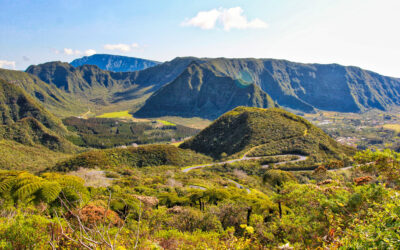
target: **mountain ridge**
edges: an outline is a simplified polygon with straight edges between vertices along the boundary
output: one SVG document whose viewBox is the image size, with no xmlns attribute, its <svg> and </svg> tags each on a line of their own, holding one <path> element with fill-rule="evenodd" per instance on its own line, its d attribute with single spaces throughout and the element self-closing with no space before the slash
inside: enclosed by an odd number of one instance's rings
<svg viewBox="0 0 400 250">
<path fill-rule="evenodd" d="M 352 66 L 343 66 L 336 64 L 308 64 L 296 63 L 285 60 L 267 59 L 236 59 L 217 58 L 213 59 L 199 59 L 198 63 L 213 72 L 215 76 L 225 76 L 238 79 L 248 78 L 280 106 L 305 112 L 312 112 L 318 109 L 321 110 L 343 112 L 362 112 L 374 108 L 382 110 L 386 110 L 393 105 L 400 105 L 400 79 L 384 76 Z M 137 112 L 142 115 L 144 110 L 157 110 L 157 113 L 168 113 L 168 111 L 155 107 L 160 107 L 161 103 L 166 104 L 170 101 L 169 95 L 164 97 L 164 102 L 160 101 L 160 92 L 168 92 L 164 88 L 172 88 L 171 82 L 157 91 L 148 99 L 143 107 Z M 211 84 L 216 86 L 222 83 L 215 78 Z M 224 112 L 212 114 L 217 117 Z M 147 116 L 152 116 L 157 114 L 146 113 Z M 152 102 L 157 95 L 157 103 Z"/>
<path fill-rule="evenodd" d="M 134 57 L 106 54 L 96 54 L 84 57 L 73 60 L 70 64 L 75 67 L 86 65 L 95 65 L 104 70 L 118 72 L 125 72 L 142 70 L 151 67 L 152 67 L 157 65 L 161 63 L 156 61 Z"/>
<path fill-rule="evenodd" d="M 222 88 L 227 85 L 228 78 L 242 85 L 254 84 L 252 93 L 247 93 L 251 96 L 261 96 L 268 97 L 276 104 L 283 107 L 304 112 L 314 112 L 318 110 L 342 112 L 362 112 L 372 109 L 387 110 L 393 106 L 400 106 L 400 79 L 385 76 L 353 66 L 342 66 L 338 64 L 306 64 L 274 59 L 239 59 L 179 57 L 169 61 L 143 70 L 132 72 L 114 72 L 102 70 L 96 66 L 88 65 L 74 67 L 67 63 L 53 62 L 29 67 L 26 71 L 47 83 L 93 106 L 108 107 L 114 105 L 128 109 L 142 117 L 155 117 L 173 114 L 177 116 L 185 116 L 189 113 L 197 115 L 204 118 L 217 117 L 230 109 L 240 105 L 262 107 L 268 107 L 257 104 L 259 101 L 247 103 L 243 101 L 230 105 L 231 99 L 235 94 L 235 88 Z M 196 79 L 198 71 L 192 71 L 189 75 L 181 76 L 195 65 L 207 72 L 207 77 L 203 79 L 207 86 L 215 86 L 206 88 L 208 92 L 202 90 L 201 95 L 194 95 L 187 82 L 191 79 Z M 215 96 L 208 98 L 210 105 L 198 105 L 199 101 L 203 102 L 205 96 Z M 174 110 L 170 96 L 180 100 L 181 104 L 175 103 L 176 110 Z M 182 110 L 181 105 L 196 105 L 191 109 Z M 225 107 L 216 103 L 226 102 Z M 175 87 L 180 80 L 180 88 Z M 184 98 L 179 92 L 186 93 Z"/>
</svg>

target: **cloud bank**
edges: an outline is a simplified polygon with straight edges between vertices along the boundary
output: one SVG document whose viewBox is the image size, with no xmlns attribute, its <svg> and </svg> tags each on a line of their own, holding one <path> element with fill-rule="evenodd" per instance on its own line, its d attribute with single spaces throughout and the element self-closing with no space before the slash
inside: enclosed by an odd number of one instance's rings
<svg viewBox="0 0 400 250">
<path fill-rule="evenodd" d="M 268 24 L 260 19 L 256 18 L 249 21 L 245 15 L 243 15 L 244 10 L 240 7 L 235 7 L 227 9 L 224 8 L 214 9 L 207 11 L 202 11 L 198 12 L 196 16 L 192 18 L 188 19 L 181 23 L 182 26 L 188 26 L 197 27 L 205 30 L 209 30 L 214 29 L 217 25 L 221 25 L 226 32 L 232 29 L 260 29 L 267 28 Z"/>
</svg>

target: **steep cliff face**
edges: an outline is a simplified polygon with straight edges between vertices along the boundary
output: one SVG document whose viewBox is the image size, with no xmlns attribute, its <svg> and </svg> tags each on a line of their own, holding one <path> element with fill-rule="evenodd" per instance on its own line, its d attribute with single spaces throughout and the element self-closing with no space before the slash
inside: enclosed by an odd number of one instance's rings
<svg viewBox="0 0 400 250">
<path fill-rule="evenodd" d="M 218 76 L 209 68 L 204 67 L 202 64 L 192 63 L 179 77 L 169 84 L 165 86 L 148 100 L 142 109 L 135 114 L 139 116 L 175 115 L 188 117 L 199 116 L 214 119 L 220 115 L 238 106 L 273 107 L 274 103 L 271 98 L 256 85 L 254 83 L 237 80 L 227 76 Z"/>
<path fill-rule="evenodd" d="M 125 72 L 143 70 L 147 68 L 155 66 L 161 63 L 160 62 L 138 58 L 114 55 L 104 54 L 96 54 L 91 56 L 87 56 L 80 58 L 76 59 L 70 63 L 72 66 L 77 67 L 85 65 L 97 65 L 100 69 L 109 71 L 120 72 Z"/>
<path fill-rule="evenodd" d="M 24 90 L 28 94 L 39 102 L 49 111 L 54 114 L 57 114 L 57 116 L 67 116 L 79 114 L 87 111 L 87 102 L 83 102 L 74 96 L 56 87 L 55 85 L 44 82 L 38 78 L 38 77 L 28 73 L 20 71 L 0 69 L 0 78 L 17 86 Z"/>
<path fill-rule="evenodd" d="M 29 67 L 26 71 L 61 91 L 73 96 L 77 100 L 105 106 L 112 104 L 135 100 L 144 100 L 151 96 L 137 114 L 141 116 L 161 116 L 165 115 L 213 117 L 217 117 L 228 110 L 239 105 L 262 107 L 270 107 L 272 103 L 292 109 L 308 112 L 312 112 L 317 109 L 330 111 L 347 112 L 360 112 L 370 109 L 375 109 L 385 110 L 394 105 L 400 105 L 400 79 L 384 76 L 355 67 L 347 67 L 335 64 L 305 64 L 273 59 L 250 59 L 203 58 L 185 57 L 172 60 L 140 71 L 130 72 L 115 72 L 105 71 L 93 65 L 85 65 L 76 68 L 66 63 L 55 62 Z"/>
<path fill-rule="evenodd" d="M 343 112 L 359 112 L 374 108 L 384 110 L 393 105 L 400 105 L 400 79 L 382 76 L 378 74 L 355 67 L 347 67 L 335 64 L 324 65 L 318 64 L 304 64 L 272 59 L 231 59 L 219 58 L 215 59 L 203 59 L 196 62 L 203 69 L 207 69 L 207 75 L 200 78 L 214 89 L 202 88 L 204 94 L 207 89 L 207 95 L 213 95 L 210 93 L 219 93 L 218 101 L 230 102 L 232 89 L 225 87 L 228 78 L 243 82 L 251 83 L 259 87 L 263 95 L 267 95 L 275 102 L 281 106 L 312 113 L 316 109 Z M 200 95 L 194 95 L 189 83 L 198 77 L 198 71 L 189 69 L 173 82 L 165 86 L 150 97 L 138 114 L 149 116 L 171 114 L 173 107 L 172 103 L 175 102 L 175 115 L 181 115 L 183 111 L 179 104 L 192 105 L 197 104 Z M 240 105 L 260 107 L 256 102 L 242 103 Z M 179 97 L 180 94 L 193 100 L 182 102 L 183 97 Z M 215 116 L 223 114 L 221 109 L 218 114 L 215 109 L 211 109 Z M 206 111 L 205 110 L 195 112 L 199 115 Z M 169 97 L 180 98 L 176 102 Z M 198 110 L 202 108 L 197 105 Z"/>
</svg>

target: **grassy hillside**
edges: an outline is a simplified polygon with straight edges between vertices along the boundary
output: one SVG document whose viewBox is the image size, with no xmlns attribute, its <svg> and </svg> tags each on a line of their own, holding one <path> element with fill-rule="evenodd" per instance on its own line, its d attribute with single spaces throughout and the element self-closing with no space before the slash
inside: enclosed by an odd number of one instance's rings
<svg viewBox="0 0 400 250">
<path fill-rule="evenodd" d="M 17 170 L 25 170 L 36 173 L 53 166 L 60 161 L 65 160 L 72 155 L 60 152 L 56 152 L 49 149 L 43 146 L 37 145 L 33 146 L 29 146 L 10 140 L 0 139 L 0 169 Z"/>
<path fill-rule="evenodd" d="M 80 167 L 85 168 L 102 168 L 121 169 L 125 167 L 135 167 L 158 166 L 166 165 L 175 166 L 184 166 L 203 163 L 207 162 L 211 162 L 211 158 L 194 152 L 190 150 L 181 149 L 171 145 L 146 145 L 148 146 L 133 147 L 91 151 L 83 153 L 61 163 L 57 164 L 55 170 L 62 171 L 71 171 L 79 169 Z"/>
<path fill-rule="evenodd" d="M 74 115 L 87 111 L 87 105 L 85 101 L 81 100 L 66 92 L 59 89 L 55 86 L 42 81 L 38 77 L 31 74 L 19 71 L 11 70 L 0 69 L 0 78 L 17 86 L 21 88 L 33 98 L 40 102 L 43 106 L 52 113 L 60 117 Z"/>
<path fill-rule="evenodd" d="M 25 91 L 13 84 L 0 79 L 0 138 L 10 140 L 14 140 L 25 145 L 34 146 L 38 144 L 48 148 L 52 150 L 64 152 L 71 152 L 77 149 L 70 142 L 62 137 L 70 134 L 61 121 L 46 110 L 36 101 L 28 95 Z"/>
<path fill-rule="evenodd" d="M 321 130 L 306 120 L 300 117 L 283 110 L 275 108 L 267 109 L 244 107 L 239 107 L 224 114 L 209 126 L 194 137 L 180 145 L 180 147 L 190 149 L 218 158 L 224 153 L 228 155 L 241 155 L 248 152 L 248 156 L 259 156 L 285 154 L 294 154 L 311 155 L 317 160 L 327 159 L 331 158 L 342 159 L 352 150 L 344 147 L 340 145 Z"/>
</svg>

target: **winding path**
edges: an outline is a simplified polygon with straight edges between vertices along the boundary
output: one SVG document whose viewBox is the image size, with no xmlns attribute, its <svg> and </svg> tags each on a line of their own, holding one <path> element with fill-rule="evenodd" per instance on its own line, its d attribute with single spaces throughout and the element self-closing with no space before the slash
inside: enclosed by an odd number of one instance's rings
<svg viewBox="0 0 400 250">
<path fill-rule="evenodd" d="M 298 159 L 286 161 L 275 163 L 275 165 L 280 165 L 288 163 L 292 163 L 306 160 L 307 158 L 306 156 L 293 154 L 279 155 L 268 156 L 256 157 L 247 157 L 247 152 L 242 158 L 225 161 L 216 163 L 212 163 L 208 164 L 194 166 L 183 169 L 182 172 L 186 173 L 192 170 L 198 169 L 210 166 L 217 165 L 227 164 L 242 161 L 251 160 L 255 160 L 264 158 L 269 157 L 277 157 L 294 156 L 298 157 Z M 262 167 L 264 168 L 268 168 L 270 166 L 268 165 L 263 165 Z"/>
<path fill-rule="evenodd" d="M 199 169 L 206 167 L 215 165 L 219 165 L 237 162 L 242 161 L 260 159 L 268 157 L 279 157 L 290 156 L 294 156 L 298 157 L 298 158 L 294 160 L 284 161 L 276 163 L 274 164 L 277 165 L 281 165 L 287 163 L 292 163 L 306 160 L 307 158 L 306 156 L 300 155 L 291 154 L 283 155 L 265 156 L 261 157 L 247 157 L 247 156 L 253 148 L 245 154 L 244 154 L 242 158 L 225 161 L 217 163 L 214 163 L 199 165 L 187 168 L 182 170 L 182 172 L 186 173 L 192 170 Z M 245 187 L 234 180 L 228 179 L 229 182 L 233 183 L 236 187 L 240 189 L 245 189 L 249 194 L 251 191 L 249 188 Z M 202 190 L 206 189 L 203 187 L 199 187 L 194 185 L 190 185 L 190 187 L 195 188 L 197 188 Z M 269 168 L 269 165 L 263 165 L 260 167 L 265 168 Z"/>
<path fill-rule="evenodd" d="M 211 166 L 215 165 L 219 165 L 232 163 L 242 161 L 251 160 L 255 160 L 264 158 L 269 157 L 287 157 L 287 156 L 291 157 L 294 156 L 299 158 L 296 158 L 298 159 L 285 161 L 274 163 L 275 166 L 282 165 L 288 163 L 293 163 L 307 160 L 307 156 L 295 154 L 276 155 L 270 156 L 253 157 L 249 157 L 247 156 L 250 152 L 256 148 L 257 147 L 255 147 L 251 149 L 240 158 L 231 160 L 214 163 L 199 165 L 186 168 L 181 171 L 185 173 L 186 173 L 193 170 Z M 232 183 L 239 189 L 244 189 L 249 193 L 251 192 L 250 189 L 245 187 L 237 182 L 230 179 L 227 180 Z M 330 169 L 327 171 L 336 171 L 350 169 L 354 167 L 355 166 L 347 166 L 349 167 L 345 167 L 336 169 Z M 313 170 L 299 170 L 294 169 L 290 170 L 284 170 L 287 171 L 315 171 Z M 198 187 L 196 186 L 192 185 L 189 187 L 195 188 L 199 188 L 203 190 L 206 188 L 202 187 Z M 260 166 L 263 168 L 267 168 L 271 167 L 268 164 Z"/>
</svg>

